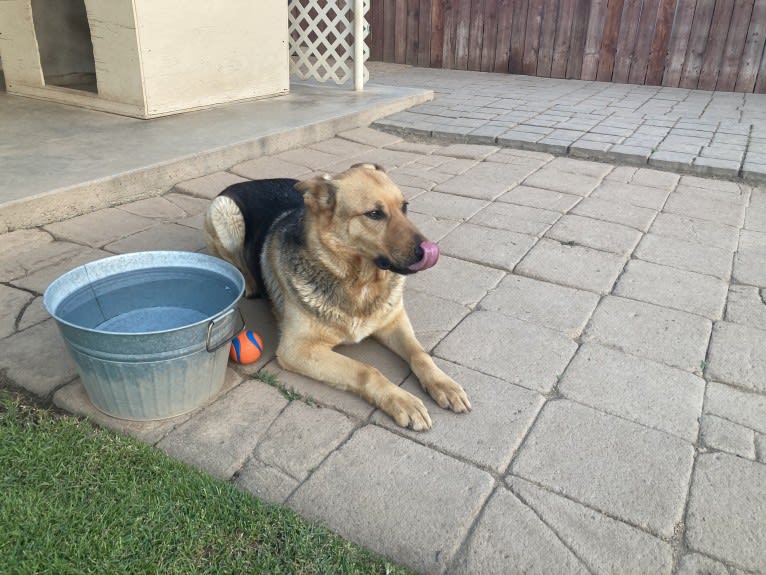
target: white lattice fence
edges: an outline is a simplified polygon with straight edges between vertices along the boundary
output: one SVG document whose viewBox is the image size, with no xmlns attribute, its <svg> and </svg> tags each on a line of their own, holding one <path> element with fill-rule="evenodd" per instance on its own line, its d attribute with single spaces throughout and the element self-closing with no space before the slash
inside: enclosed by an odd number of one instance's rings
<svg viewBox="0 0 766 575">
<path fill-rule="evenodd" d="M 364 16 L 369 10 L 370 0 L 356 1 L 363 7 L 355 26 L 354 0 L 289 0 L 290 73 L 302 79 L 315 79 L 321 82 L 333 81 L 339 85 L 354 79 L 356 89 L 361 89 L 362 84 L 367 81 L 369 74 L 363 63 L 369 58 L 369 49 L 363 41 L 369 33 L 369 25 Z M 357 74 L 363 74 L 363 79 L 355 76 L 355 53 L 362 58 L 357 67 Z M 355 31 L 361 30 L 361 37 L 355 38 Z M 355 47 L 355 39 L 358 43 Z"/>
</svg>

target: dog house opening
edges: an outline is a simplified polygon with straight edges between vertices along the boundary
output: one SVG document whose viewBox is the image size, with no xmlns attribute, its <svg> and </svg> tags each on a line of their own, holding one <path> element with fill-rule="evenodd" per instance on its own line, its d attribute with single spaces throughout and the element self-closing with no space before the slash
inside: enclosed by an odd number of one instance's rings
<svg viewBox="0 0 766 575">
<path fill-rule="evenodd" d="M 84 0 L 31 0 L 33 19 L 45 84 L 83 91 L 97 93 L 97 87 L 93 49 Z"/>
</svg>

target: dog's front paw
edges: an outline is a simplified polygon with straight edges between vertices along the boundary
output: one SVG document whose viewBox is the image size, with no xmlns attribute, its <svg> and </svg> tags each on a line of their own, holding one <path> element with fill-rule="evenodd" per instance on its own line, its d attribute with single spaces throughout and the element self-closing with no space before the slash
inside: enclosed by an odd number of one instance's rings
<svg viewBox="0 0 766 575">
<path fill-rule="evenodd" d="M 463 413 L 471 410 L 471 404 L 463 388 L 448 376 L 442 373 L 439 376 L 427 381 L 422 382 L 425 389 L 436 403 L 442 408 L 451 410 L 458 413 Z"/>
<path fill-rule="evenodd" d="M 432 422 L 424 403 L 418 398 L 410 393 L 396 387 L 394 392 L 384 399 L 380 406 L 399 426 L 412 429 L 416 431 L 424 431 L 432 428 Z"/>
</svg>

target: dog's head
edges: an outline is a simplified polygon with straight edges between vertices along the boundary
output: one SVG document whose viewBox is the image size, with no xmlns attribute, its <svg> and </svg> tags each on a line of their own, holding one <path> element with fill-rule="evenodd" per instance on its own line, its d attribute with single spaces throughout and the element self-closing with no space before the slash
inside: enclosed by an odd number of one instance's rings
<svg viewBox="0 0 766 575">
<path fill-rule="evenodd" d="M 339 257 L 358 258 L 372 262 L 379 268 L 402 274 L 409 274 L 432 267 L 438 261 L 439 249 L 435 243 L 427 241 L 407 217 L 407 203 L 401 191 L 377 164 L 358 164 L 335 176 L 327 175 L 298 183 L 295 188 L 303 194 L 309 218 L 314 218 L 317 232 L 329 250 Z"/>
</svg>

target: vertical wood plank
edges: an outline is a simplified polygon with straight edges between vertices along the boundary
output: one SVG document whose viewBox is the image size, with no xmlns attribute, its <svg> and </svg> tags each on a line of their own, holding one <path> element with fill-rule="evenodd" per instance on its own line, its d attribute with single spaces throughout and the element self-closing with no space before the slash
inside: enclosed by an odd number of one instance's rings
<svg viewBox="0 0 766 575">
<path fill-rule="evenodd" d="M 716 84 L 715 89 L 723 91 L 732 91 L 735 86 L 739 68 L 747 36 L 747 32 L 754 5 L 754 0 L 735 0 L 732 16 L 724 50 L 721 65 Z"/>
<path fill-rule="evenodd" d="M 688 45 L 686 58 L 679 83 L 680 87 L 693 89 L 697 87 L 702 65 L 706 45 L 710 31 L 715 3 L 711 0 L 697 1 L 697 3 Z"/>
<path fill-rule="evenodd" d="M 513 13 L 509 71 L 513 74 L 519 74 L 524 73 L 524 68 L 523 64 L 525 49 L 529 0 L 514 0 L 514 6 Z"/>
<path fill-rule="evenodd" d="M 530 0 L 527 16 L 526 34 L 522 69 L 524 74 L 529 75 L 535 75 L 537 70 L 537 65 L 543 12 L 544 8 L 544 0 Z"/>
<path fill-rule="evenodd" d="M 642 8 L 638 27 L 636 43 L 627 81 L 632 84 L 643 84 L 645 80 L 647 67 L 652 43 L 655 33 L 658 14 L 659 0 L 644 0 Z"/>
<path fill-rule="evenodd" d="M 704 90 L 714 90 L 716 85 L 722 62 L 723 52 L 731 22 L 734 4 L 731 0 L 718 0 L 715 7 L 703 59 L 697 87 Z"/>
<path fill-rule="evenodd" d="M 499 0 L 498 3 L 496 45 L 493 68 L 493 72 L 509 72 L 509 68 L 511 49 L 514 5 L 513 0 Z"/>
<path fill-rule="evenodd" d="M 619 32 L 624 0 L 609 0 L 606 19 L 604 27 L 604 32 L 599 53 L 598 71 L 596 77 L 597 81 L 611 81 L 613 72 L 617 40 Z"/>
<path fill-rule="evenodd" d="M 556 78 L 563 78 L 566 76 L 568 63 L 571 47 L 571 33 L 574 20 L 574 11 L 578 0 L 560 0 L 559 9 L 557 17 L 557 26 L 555 32 L 555 41 L 553 49 L 551 70 L 550 76 Z"/>
<path fill-rule="evenodd" d="M 755 93 L 766 94 L 766 48 L 762 55 L 758 74 L 757 75 L 756 82 L 754 90 Z"/>
<path fill-rule="evenodd" d="M 407 0 L 406 25 L 406 42 L 405 40 L 406 50 L 405 63 L 409 65 L 417 65 L 418 45 L 419 36 L 418 33 L 418 24 L 420 5 L 420 0 Z"/>
<path fill-rule="evenodd" d="M 644 83 L 648 85 L 660 85 L 662 82 L 666 64 L 668 57 L 668 52 L 674 17 L 676 9 L 676 0 L 660 0 L 655 27 L 655 31 L 649 56 Z"/>
<path fill-rule="evenodd" d="M 395 62 L 402 64 L 406 64 L 407 35 L 407 0 L 396 0 L 395 5 Z"/>
<path fill-rule="evenodd" d="M 545 0 L 544 5 L 540 33 L 540 39 L 536 75 L 542 77 L 550 77 L 551 73 L 554 46 L 556 34 L 559 6 L 559 0 Z"/>
<path fill-rule="evenodd" d="M 497 0 L 472 0 L 471 4 L 468 46 L 468 61 L 467 66 L 468 70 L 481 71 L 481 63 L 482 49 L 484 40 L 485 18 L 485 2 L 495 3 Z"/>
<path fill-rule="evenodd" d="M 384 61 L 389 62 L 396 62 L 395 45 L 395 22 L 396 0 L 384 0 L 385 5 L 384 12 L 384 43 L 383 47 L 384 57 Z"/>
<path fill-rule="evenodd" d="M 432 0 L 431 7 L 430 53 L 430 64 L 432 67 L 439 68 L 443 67 L 444 20 L 444 15 L 443 10 L 444 0 Z"/>
<path fill-rule="evenodd" d="M 572 25 L 570 48 L 566 73 L 566 78 L 581 79 L 587 29 L 590 16 L 591 0 L 577 0 L 575 7 L 574 18 Z"/>
<path fill-rule="evenodd" d="M 735 91 L 753 92 L 763 52 L 766 39 L 766 0 L 755 0 L 747 36 L 735 87 Z"/>
<path fill-rule="evenodd" d="M 687 49 L 697 0 L 679 0 L 671 35 L 667 62 L 662 82 L 662 86 L 678 87 L 687 52 Z M 702 0 L 703 3 L 710 0 Z"/>
<path fill-rule="evenodd" d="M 457 0 L 456 23 L 454 69 L 466 70 L 468 65 L 471 10 L 471 5 L 475 0 Z"/>
<path fill-rule="evenodd" d="M 367 42 L 370 50 L 370 60 L 375 61 L 383 61 L 383 12 L 385 3 L 384 0 L 371 1 L 370 12 L 370 32 L 367 38 Z"/>
<path fill-rule="evenodd" d="M 504 0 L 486 0 L 484 22 L 484 32 L 483 37 L 480 67 L 481 71 L 491 72 L 495 71 L 495 55 L 498 49 L 498 38 L 497 36 L 499 23 L 498 18 L 498 12 Z"/>
<path fill-rule="evenodd" d="M 421 67 L 428 67 L 430 64 L 431 32 L 432 28 L 431 21 L 431 8 L 432 0 L 420 0 L 419 8 L 418 31 L 418 40 L 417 65 Z"/>
<path fill-rule="evenodd" d="M 629 77 L 631 65 L 633 61 L 639 26 L 642 13 L 642 0 L 625 0 L 623 8 L 618 38 L 615 55 L 615 62 L 612 77 L 612 82 L 627 83 Z"/>
<path fill-rule="evenodd" d="M 598 72 L 599 58 L 600 49 L 603 36 L 607 10 L 607 0 L 592 0 L 586 35 L 581 77 L 584 80 L 595 80 Z"/>
<path fill-rule="evenodd" d="M 454 68 L 455 52 L 456 8 L 455 2 L 459 2 L 461 0 L 445 0 L 443 7 L 444 22 L 443 33 L 442 56 L 443 67 L 449 69 Z"/>
</svg>

